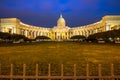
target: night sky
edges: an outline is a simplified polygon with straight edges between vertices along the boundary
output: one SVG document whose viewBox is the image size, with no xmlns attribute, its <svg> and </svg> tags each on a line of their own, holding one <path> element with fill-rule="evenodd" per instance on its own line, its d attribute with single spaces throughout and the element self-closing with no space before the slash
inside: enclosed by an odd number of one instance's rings
<svg viewBox="0 0 120 80">
<path fill-rule="evenodd" d="M 90 24 L 99 21 L 103 16 L 108 15 L 120 15 L 120 0 L 0 0 L 0 18 L 18 18 L 24 23 L 37 26 L 46 27 L 52 27 L 58 24 L 56 23 L 59 17 L 59 16 L 61 12 L 66 21 L 67 25 L 67 26 L 71 27 L 75 27 Z"/>
</svg>

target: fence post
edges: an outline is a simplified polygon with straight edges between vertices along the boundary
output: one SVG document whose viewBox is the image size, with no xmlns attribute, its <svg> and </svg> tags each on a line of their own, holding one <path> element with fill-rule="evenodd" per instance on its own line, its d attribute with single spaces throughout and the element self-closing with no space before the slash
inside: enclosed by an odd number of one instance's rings
<svg viewBox="0 0 120 80">
<path fill-rule="evenodd" d="M 64 67 L 62 63 L 61 66 L 61 80 L 63 80 L 64 73 L 63 68 L 64 70 L 63 66 Z"/>
<path fill-rule="evenodd" d="M 98 75 L 101 76 L 102 76 L 101 71 L 101 64 L 99 64 L 98 67 Z"/>
<path fill-rule="evenodd" d="M 26 64 L 23 64 L 23 80 L 25 80 L 26 70 Z"/>
<path fill-rule="evenodd" d="M 13 64 L 11 64 L 10 69 L 10 80 L 13 80 Z"/>
<path fill-rule="evenodd" d="M 36 80 L 38 80 L 38 64 L 36 64 Z"/>
<path fill-rule="evenodd" d="M 114 64 L 111 64 L 110 68 L 111 70 L 111 76 L 113 80 L 114 78 Z"/>
<path fill-rule="evenodd" d="M 76 64 L 74 64 L 74 80 L 76 80 Z"/>
<path fill-rule="evenodd" d="M 48 80 L 50 80 L 51 74 L 51 66 L 52 65 L 48 64 Z"/>
<path fill-rule="evenodd" d="M 1 71 L 1 63 L 0 66 L 0 76 L 2 72 Z"/>
<path fill-rule="evenodd" d="M 89 80 L 89 64 L 87 64 L 86 67 L 86 79 Z"/>
<path fill-rule="evenodd" d="M 98 73 L 99 79 L 101 79 L 102 73 L 101 74 L 102 69 L 101 68 L 101 64 L 98 64 Z"/>
</svg>

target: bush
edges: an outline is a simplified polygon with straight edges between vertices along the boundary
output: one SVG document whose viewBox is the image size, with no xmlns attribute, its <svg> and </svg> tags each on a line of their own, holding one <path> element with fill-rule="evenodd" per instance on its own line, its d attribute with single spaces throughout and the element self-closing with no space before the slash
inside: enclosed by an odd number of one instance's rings
<svg viewBox="0 0 120 80">
<path fill-rule="evenodd" d="M 16 34 L 12 34 L 1 32 L 0 33 L 0 39 L 6 42 L 10 42 L 14 41 L 23 40 L 25 41 L 29 39 L 23 35 Z"/>
<path fill-rule="evenodd" d="M 102 39 L 106 42 L 114 42 L 112 41 L 116 38 L 120 38 L 120 29 L 116 30 L 113 30 L 99 33 L 93 34 L 89 36 L 88 35 L 88 40 L 94 42 L 95 42 L 100 39 Z"/>
<path fill-rule="evenodd" d="M 46 36 L 38 36 L 34 39 L 38 41 L 39 41 L 43 40 L 42 41 L 46 40 L 50 40 L 52 39 Z"/>
<path fill-rule="evenodd" d="M 12 36 L 11 34 L 7 33 L 0 32 L 0 38 L 4 40 L 7 39 L 9 39 L 10 40 Z"/>
</svg>

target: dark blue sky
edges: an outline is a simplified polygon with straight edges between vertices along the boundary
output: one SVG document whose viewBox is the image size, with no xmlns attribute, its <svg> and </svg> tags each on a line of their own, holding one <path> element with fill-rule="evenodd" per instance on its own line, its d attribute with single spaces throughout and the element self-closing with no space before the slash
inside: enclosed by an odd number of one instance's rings
<svg viewBox="0 0 120 80">
<path fill-rule="evenodd" d="M 101 20 L 102 17 L 106 15 L 120 15 L 120 0 L 0 0 L 0 18 L 9 18 L 13 17 L 18 18 L 23 22 L 27 24 L 44 27 L 52 27 L 56 25 L 56 22 L 59 17 L 60 13 L 62 13 L 66 21 L 68 26 L 73 27 L 80 26 L 93 23 L 98 21 Z"/>
</svg>

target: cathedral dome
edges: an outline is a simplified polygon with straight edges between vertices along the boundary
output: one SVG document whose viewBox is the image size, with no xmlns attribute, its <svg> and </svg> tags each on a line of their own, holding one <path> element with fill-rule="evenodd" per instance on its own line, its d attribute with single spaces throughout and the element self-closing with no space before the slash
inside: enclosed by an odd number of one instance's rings
<svg viewBox="0 0 120 80">
<path fill-rule="evenodd" d="M 61 14 L 60 17 L 57 22 L 57 26 L 66 26 L 66 24 L 65 20 L 62 16 Z"/>
</svg>

